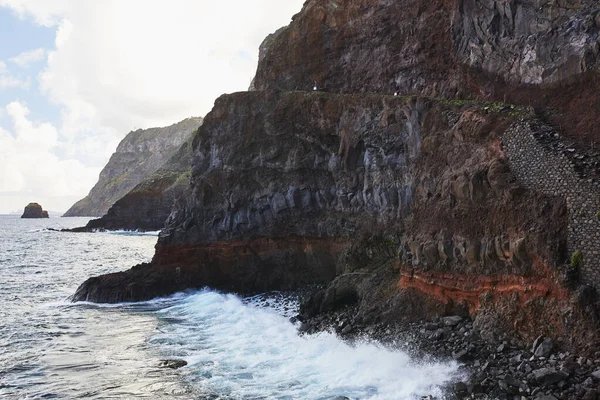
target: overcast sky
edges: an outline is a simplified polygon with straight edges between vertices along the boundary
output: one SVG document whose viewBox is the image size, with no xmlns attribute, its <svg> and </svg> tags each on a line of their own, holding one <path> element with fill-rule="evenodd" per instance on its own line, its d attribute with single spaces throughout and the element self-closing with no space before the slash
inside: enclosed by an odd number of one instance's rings
<svg viewBox="0 0 600 400">
<path fill-rule="evenodd" d="M 300 10 L 304 0 L 231 0 L 227 1 L 183 0 L 0 0 L 0 213 L 22 210 L 27 203 L 37 201 L 47 210 L 64 211 L 89 191 L 120 140 L 131 130 L 172 124 L 190 116 L 204 116 L 220 94 L 246 90 L 255 72 L 259 46 L 266 35 L 289 23 L 292 16 Z"/>
</svg>

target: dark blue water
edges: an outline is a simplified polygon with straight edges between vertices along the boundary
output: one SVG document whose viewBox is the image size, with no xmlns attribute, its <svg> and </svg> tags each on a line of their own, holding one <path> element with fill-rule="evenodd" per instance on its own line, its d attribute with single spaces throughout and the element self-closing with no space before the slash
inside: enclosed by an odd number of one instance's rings
<svg viewBox="0 0 600 400">
<path fill-rule="evenodd" d="M 49 231 L 49 227 L 57 229 L 85 225 L 87 218 L 54 218 L 42 220 L 25 220 L 12 216 L 0 216 L 0 399 L 80 398 L 105 399 L 123 398 L 174 399 L 332 399 L 339 395 L 354 399 L 412 399 L 437 392 L 436 388 L 455 373 L 455 365 L 428 364 L 422 365 L 402 353 L 367 343 L 351 347 L 329 333 L 308 337 L 298 337 L 295 326 L 287 320 L 296 305 L 293 301 L 272 300 L 269 307 L 255 299 L 243 299 L 206 290 L 143 303 L 105 306 L 86 303 L 71 304 L 68 300 L 80 283 L 91 276 L 122 270 L 151 259 L 157 238 L 156 234 L 108 233 L 69 233 Z M 183 359 L 189 363 L 186 367 L 176 370 L 160 368 L 163 359 Z"/>
</svg>

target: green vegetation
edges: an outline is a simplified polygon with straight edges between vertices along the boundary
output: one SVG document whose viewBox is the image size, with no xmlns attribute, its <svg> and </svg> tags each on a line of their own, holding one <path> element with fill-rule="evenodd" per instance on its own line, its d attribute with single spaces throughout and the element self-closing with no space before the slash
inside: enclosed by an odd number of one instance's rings
<svg viewBox="0 0 600 400">
<path fill-rule="evenodd" d="M 191 175 L 191 170 L 188 170 L 179 175 L 179 176 L 176 180 L 172 186 L 187 185 L 189 184 Z"/>
<path fill-rule="evenodd" d="M 442 104 L 446 105 L 459 106 L 470 106 L 476 104 L 476 101 L 472 100 L 458 99 L 452 99 L 438 98 L 440 99 L 435 99 Z"/>
<path fill-rule="evenodd" d="M 120 175 L 111 180 L 111 182 L 106 185 L 106 189 L 108 189 L 122 184 L 122 182 L 126 179 L 128 175 L 127 173 L 124 173 Z"/>
<path fill-rule="evenodd" d="M 405 100 L 420 99 L 433 101 L 446 106 L 465 107 L 472 107 L 477 108 L 480 112 L 490 114 L 500 114 L 507 115 L 511 117 L 531 117 L 533 109 L 531 107 L 501 102 L 488 102 L 479 100 L 467 99 L 452 99 L 413 95 L 408 95 L 402 94 L 395 96 L 391 93 L 333 93 L 322 91 L 310 91 L 294 90 L 286 93 L 291 94 L 301 94 L 307 97 L 315 96 L 326 97 L 338 96 L 351 99 L 399 99 Z"/>
<path fill-rule="evenodd" d="M 595 217 L 596 215 L 597 220 L 599 220 L 600 222 L 600 211 L 596 212 Z"/>
<path fill-rule="evenodd" d="M 580 268 L 583 264 L 583 262 L 584 262 L 582 253 L 580 251 L 576 251 L 572 254 L 571 258 L 569 268 L 576 269 Z"/>
</svg>

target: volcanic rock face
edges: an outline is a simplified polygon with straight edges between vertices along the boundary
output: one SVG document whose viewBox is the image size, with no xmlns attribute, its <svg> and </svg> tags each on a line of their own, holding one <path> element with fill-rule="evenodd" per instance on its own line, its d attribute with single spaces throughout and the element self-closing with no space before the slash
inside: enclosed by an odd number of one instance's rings
<svg viewBox="0 0 600 400">
<path fill-rule="evenodd" d="M 176 124 L 163 128 L 154 128 L 130 132 L 121 142 L 100 174 L 99 180 L 86 197 L 75 204 L 66 212 L 64 216 L 103 216 L 115 202 L 124 196 L 137 185 L 147 179 L 170 159 L 198 128 L 202 122 L 202 118 L 188 118 Z"/>
<path fill-rule="evenodd" d="M 139 184 L 114 204 L 102 218 L 89 221 L 85 227 L 72 229 L 68 231 L 81 232 L 88 232 L 98 230 L 123 230 L 156 231 L 162 229 L 176 200 L 186 194 L 189 190 L 191 170 L 192 135 L 171 159 L 148 178 Z"/>
<path fill-rule="evenodd" d="M 49 215 L 47 211 L 42 209 L 42 206 L 37 203 L 30 203 L 25 207 L 24 212 L 21 218 L 49 218 Z"/>
<path fill-rule="evenodd" d="M 480 71 L 510 83 L 547 84 L 562 82 L 598 67 L 598 30 L 600 26 L 599 7 L 595 0 L 561 1 L 546 1 L 460 0 L 453 2 L 438 0 L 426 2 L 411 0 L 341 0 L 335 1 L 309 0 L 290 26 L 270 41 L 269 49 L 259 66 L 255 83 L 257 89 L 274 88 L 288 90 L 307 89 L 315 78 L 331 91 L 342 92 L 394 91 L 392 84 L 397 84 L 403 92 L 463 97 L 476 88 L 466 84 L 468 76 L 460 71 L 466 66 L 471 69 L 469 73 Z"/>
<path fill-rule="evenodd" d="M 391 323 L 445 314 L 471 314 L 474 328 L 487 341 L 503 340 L 508 335 L 524 344 L 543 333 L 560 346 L 580 346 L 598 336 L 593 291 L 584 285 L 600 287 L 599 242 L 600 222 L 595 214 L 600 191 L 594 180 L 593 152 L 576 152 L 577 157 L 562 154 L 566 141 L 586 137 L 582 129 L 600 123 L 598 112 L 581 113 L 581 104 L 599 99 L 596 89 L 598 25 L 595 2 L 465 1 L 309 0 L 290 25 L 264 43 L 253 91 L 220 97 L 193 141 L 191 191 L 176 204 L 160 236 L 153 262 L 124 272 L 90 279 L 78 289 L 74 299 L 106 302 L 145 299 L 187 288 L 211 287 L 247 293 L 299 287 L 311 283 L 329 283 L 307 301 L 302 311 L 305 319 L 352 304 L 356 307 L 355 321 Z M 582 253 L 583 265 L 564 265 L 574 252 Z M 306 91 L 316 79 L 329 93 Z M 480 100 L 504 97 L 520 105 Z M 395 89 L 420 96 L 390 96 Z M 529 104 L 554 107 L 551 114 Z M 558 143 L 544 144 L 547 135 Z"/>
<path fill-rule="evenodd" d="M 315 79 L 326 91 L 348 93 L 393 93 L 396 89 L 405 94 L 415 94 L 452 99 L 475 98 L 525 104 L 560 109 L 561 115 L 555 115 L 558 124 L 571 129 L 567 134 L 600 139 L 600 122 L 598 113 L 581 113 L 581 109 L 600 100 L 599 82 L 596 73 L 599 63 L 600 9 L 596 0 L 557 1 L 443 0 L 422 1 L 418 0 L 309 0 L 286 29 L 269 38 L 261 50 L 262 59 L 258 67 L 254 83 L 255 89 L 310 90 Z"/>
</svg>

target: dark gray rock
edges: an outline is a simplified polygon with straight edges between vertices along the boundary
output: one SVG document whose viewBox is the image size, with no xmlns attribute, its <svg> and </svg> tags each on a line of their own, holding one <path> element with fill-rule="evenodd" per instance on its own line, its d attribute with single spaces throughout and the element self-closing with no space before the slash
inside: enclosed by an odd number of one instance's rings
<svg viewBox="0 0 600 400">
<path fill-rule="evenodd" d="M 187 365 L 188 363 L 184 360 L 172 359 L 174 360 L 161 360 L 159 364 L 159 366 L 163 368 L 178 369 L 183 367 Z"/>
<path fill-rule="evenodd" d="M 541 369 L 534 370 L 533 374 L 537 382 L 543 384 L 547 384 L 556 383 L 562 380 L 567 379 L 569 375 L 562 371 L 558 371 L 553 368 L 539 368 Z"/>
<path fill-rule="evenodd" d="M 551 339 L 549 338 L 545 338 L 539 342 L 538 343 L 537 347 L 535 348 L 533 352 L 536 357 L 543 357 L 547 358 L 551 353 L 553 349 L 553 344 Z"/>
<path fill-rule="evenodd" d="M 22 218 L 28 219 L 49 218 L 49 213 L 45 210 L 43 210 L 41 205 L 37 203 L 30 203 L 24 208 L 24 212 L 21 217 Z"/>
<path fill-rule="evenodd" d="M 468 351 L 467 349 L 463 349 L 452 353 L 452 356 L 455 360 L 460 361 L 465 361 L 469 358 Z"/>
<path fill-rule="evenodd" d="M 463 318 L 459 316 L 450 316 L 442 318 L 442 321 L 444 325 L 452 327 L 456 326 L 460 323 L 462 322 Z"/>
<path fill-rule="evenodd" d="M 463 382 L 458 382 L 454 384 L 454 393 L 455 393 L 460 396 L 463 396 L 468 394 L 468 386 Z"/>
<path fill-rule="evenodd" d="M 582 398 L 582 400 L 598 400 L 599 396 L 598 390 L 596 389 L 588 389 L 585 394 Z"/>
</svg>

